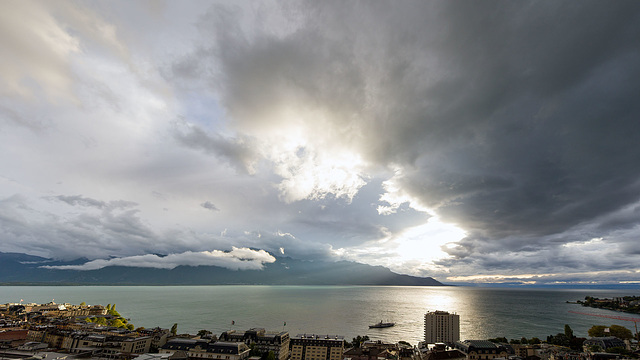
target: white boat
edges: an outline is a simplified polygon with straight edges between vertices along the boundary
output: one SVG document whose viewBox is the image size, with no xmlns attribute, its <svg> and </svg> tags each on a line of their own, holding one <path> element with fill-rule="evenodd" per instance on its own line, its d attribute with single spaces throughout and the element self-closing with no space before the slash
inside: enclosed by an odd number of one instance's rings
<svg viewBox="0 0 640 360">
<path fill-rule="evenodd" d="M 395 323 L 391 322 L 384 322 L 380 321 L 379 323 L 371 325 L 369 325 L 369 328 L 382 328 L 391 327 L 395 325 Z"/>
</svg>

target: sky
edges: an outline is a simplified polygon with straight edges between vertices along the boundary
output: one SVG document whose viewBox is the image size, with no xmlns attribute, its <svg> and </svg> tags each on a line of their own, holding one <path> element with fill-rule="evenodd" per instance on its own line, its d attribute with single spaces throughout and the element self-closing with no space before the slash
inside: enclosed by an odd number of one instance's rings
<svg viewBox="0 0 640 360">
<path fill-rule="evenodd" d="M 585 284 L 640 284 L 640 10 L 638 1 L 165 1 L 54 1 L 4 0 L 0 9 L 0 250 L 67 260 L 86 257 L 78 269 L 94 269 L 110 265 L 170 268 L 181 265 L 217 265 L 235 269 L 259 269 L 279 256 L 310 260 L 346 260 L 387 267 L 398 273 L 433 277 L 444 283 Z"/>
</svg>

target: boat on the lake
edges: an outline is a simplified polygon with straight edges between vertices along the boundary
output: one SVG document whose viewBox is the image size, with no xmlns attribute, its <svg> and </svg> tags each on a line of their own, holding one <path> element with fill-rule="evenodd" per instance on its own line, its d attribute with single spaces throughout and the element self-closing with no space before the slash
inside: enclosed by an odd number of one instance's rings
<svg viewBox="0 0 640 360">
<path fill-rule="evenodd" d="M 391 322 L 385 322 L 379 321 L 381 322 L 371 325 L 369 325 L 369 328 L 384 328 L 391 327 L 395 325 L 395 323 Z"/>
</svg>

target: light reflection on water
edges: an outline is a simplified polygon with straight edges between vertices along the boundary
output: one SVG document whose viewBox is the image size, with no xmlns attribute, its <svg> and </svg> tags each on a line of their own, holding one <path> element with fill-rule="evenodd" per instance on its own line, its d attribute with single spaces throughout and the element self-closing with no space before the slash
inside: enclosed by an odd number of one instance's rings
<svg viewBox="0 0 640 360">
<path fill-rule="evenodd" d="M 568 313 L 569 309 L 600 314 L 620 314 L 604 310 L 580 307 L 566 302 L 582 299 L 586 296 L 607 297 L 630 295 L 640 295 L 640 290 L 555 290 L 448 287 L 282 286 L 207 286 L 125 287 L 121 286 L 103 287 L 0 287 L 0 303 L 16 302 L 23 298 L 27 302 L 47 302 L 54 298 L 59 302 L 98 304 L 116 303 L 118 311 L 131 319 L 136 326 L 169 328 L 175 322 L 181 332 L 195 333 L 202 328 L 218 334 L 231 328 L 241 330 L 253 327 L 263 327 L 269 330 L 287 330 L 294 335 L 300 333 L 337 334 L 349 339 L 358 335 L 367 335 L 373 339 L 392 341 L 406 340 L 415 345 L 423 336 L 423 317 L 426 312 L 437 310 L 455 312 L 461 316 L 461 339 L 484 339 L 501 336 L 509 338 L 536 337 L 543 339 L 548 335 L 564 332 L 564 324 L 570 324 L 577 336 L 586 336 L 587 329 L 594 324 L 610 325 L 615 324 L 632 327 L 631 323 Z M 381 321 L 395 321 L 396 326 L 383 329 L 369 329 L 368 325 Z"/>
</svg>

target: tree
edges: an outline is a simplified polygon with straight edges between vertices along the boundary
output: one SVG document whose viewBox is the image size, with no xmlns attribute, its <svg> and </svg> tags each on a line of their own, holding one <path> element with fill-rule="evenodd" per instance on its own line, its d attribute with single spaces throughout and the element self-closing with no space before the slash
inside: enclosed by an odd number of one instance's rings
<svg viewBox="0 0 640 360">
<path fill-rule="evenodd" d="M 262 353 L 256 348 L 255 343 L 252 342 L 249 346 L 250 351 L 249 356 L 253 357 L 254 356 L 262 356 Z"/>
<path fill-rule="evenodd" d="M 175 336 L 177 334 L 177 330 L 178 324 L 176 323 L 174 323 L 170 330 L 171 334 Z"/>
<path fill-rule="evenodd" d="M 555 345 L 569 347 L 570 343 L 570 339 L 566 337 L 567 336 L 563 333 L 559 333 L 554 336 L 550 334 L 547 338 L 547 342 L 553 345 Z"/>
<path fill-rule="evenodd" d="M 631 352 L 629 351 L 624 347 L 611 347 L 606 350 L 607 353 L 612 353 L 626 355 L 631 355 Z"/>
<path fill-rule="evenodd" d="M 576 337 L 575 336 L 571 339 L 570 340 L 570 348 L 573 350 L 577 351 L 581 351 L 583 348 L 584 343 L 586 340 L 586 338 Z"/>
<path fill-rule="evenodd" d="M 612 325 L 608 327 L 609 331 L 610 332 L 606 332 L 607 327 L 603 325 L 593 325 L 588 331 L 588 335 L 591 337 L 595 337 L 614 336 L 624 340 L 625 339 L 629 339 L 633 338 L 632 332 L 628 329 L 622 326 L 616 325 Z"/>
<path fill-rule="evenodd" d="M 109 322 L 109 325 L 114 327 L 121 328 L 125 326 L 125 324 L 119 319 L 114 319 Z"/>
<path fill-rule="evenodd" d="M 536 337 L 532 337 L 534 338 L 529 339 L 529 344 L 535 345 L 536 344 L 540 344 L 541 342 L 542 341 L 538 338 Z"/>
<path fill-rule="evenodd" d="M 274 351 L 269 351 L 267 356 L 266 359 L 267 360 L 276 360 L 275 354 Z"/>
<path fill-rule="evenodd" d="M 574 337 L 573 330 L 571 328 L 568 324 L 565 324 L 564 329 L 565 336 L 569 339 L 575 338 Z"/>
<path fill-rule="evenodd" d="M 355 348 L 360 348 L 361 345 L 366 341 L 370 340 L 370 339 L 367 335 L 363 336 L 357 335 L 352 341 L 351 346 Z"/>
<path fill-rule="evenodd" d="M 602 350 L 600 346 L 595 344 L 591 345 L 589 345 L 588 350 L 591 352 L 601 352 Z"/>
<path fill-rule="evenodd" d="M 111 310 L 111 304 L 108 304 L 106 307 L 107 311 Z"/>
<path fill-rule="evenodd" d="M 80 303 L 80 306 L 86 306 L 86 301 L 85 303 L 84 301 Z"/>
<path fill-rule="evenodd" d="M 585 299 L 585 301 L 586 305 L 591 306 L 595 301 L 595 299 L 594 298 L 590 296 L 586 296 Z"/>
<path fill-rule="evenodd" d="M 134 329 L 135 328 L 133 324 L 130 323 L 126 325 L 126 327 L 128 330 L 133 331 Z"/>
<path fill-rule="evenodd" d="M 588 331 L 588 335 L 591 337 L 600 337 L 604 336 L 604 331 L 606 327 L 607 326 L 601 325 L 593 325 Z"/>
<path fill-rule="evenodd" d="M 612 335 L 624 340 L 627 339 L 632 339 L 633 335 L 631 331 L 625 327 L 618 325 L 611 325 L 610 328 L 610 332 Z"/>
</svg>

